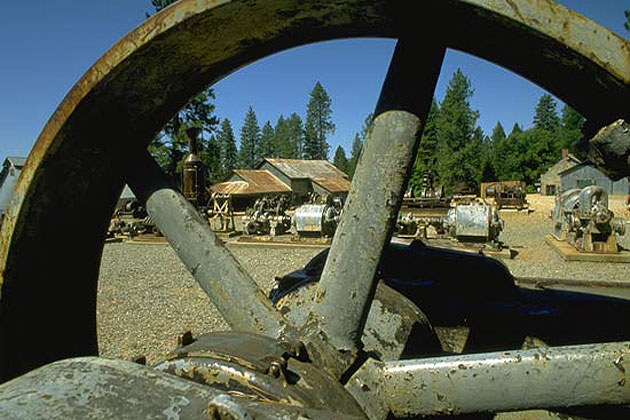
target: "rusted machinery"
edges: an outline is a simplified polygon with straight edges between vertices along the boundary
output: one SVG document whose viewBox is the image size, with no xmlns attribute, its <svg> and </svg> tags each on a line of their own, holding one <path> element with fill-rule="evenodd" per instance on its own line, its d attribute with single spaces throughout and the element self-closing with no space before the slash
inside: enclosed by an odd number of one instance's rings
<svg viewBox="0 0 630 420">
<path fill-rule="evenodd" d="M 116 209 L 109 225 L 106 238 L 110 238 L 123 236 L 128 237 L 132 237 L 143 234 L 161 234 L 155 225 L 152 218 L 138 200 L 134 199 L 125 203 L 121 207 Z"/>
<path fill-rule="evenodd" d="M 609 253 L 618 253 L 616 235 L 625 235 L 625 221 L 621 218 L 615 218 L 613 213 L 608 207 L 608 195 L 602 187 L 592 185 L 582 189 L 570 189 L 557 197 L 552 215 L 554 226 L 553 234 L 556 239 L 567 242 L 581 252 Z"/>
<path fill-rule="evenodd" d="M 482 200 L 489 198 L 493 198 L 494 204 L 498 210 L 505 208 L 514 208 L 518 210 L 526 209 L 528 205 L 526 198 L 526 184 L 522 181 L 503 181 L 499 182 L 481 183 L 481 196 Z"/>
<path fill-rule="evenodd" d="M 208 222 L 214 231 L 223 232 L 230 232 L 235 231 L 235 224 L 234 215 L 232 209 L 232 202 L 231 195 L 212 192 L 210 195 L 210 199 L 207 208 L 206 213 L 208 217 Z"/>
<path fill-rule="evenodd" d="M 189 141 L 189 154 L 186 156 L 182 173 L 182 188 L 183 194 L 196 208 L 200 208 L 206 204 L 206 196 L 205 179 L 202 161 L 197 154 L 197 138 L 202 129 L 195 127 L 191 127 L 185 130 Z"/>
<path fill-rule="evenodd" d="M 435 250 L 420 243 L 405 247 L 388 246 L 447 46 L 490 60 L 538 83 L 586 117 L 589 133 L 627 115 L 630 96 L 630 49 L 627 42 L 606 29 L 550 1 L 501 0 L 349 1 L 235 1 L 213 2 L 183 0 L 165 9 L 128 35 L 92 67 L 66 97 L 40 135 L 22 173 L 0 232 L 0 379 L 0 418 L 248 418 L 377 419 L 507 411 L 541 408 L 578 412 L 586 407 L 607 418 L 628 418 L 625 408 L 630 402 L 630 342 L 628 300 L 559 291 L 532 291 L 517 287 L 506 268 L 485 258 Z M 254 60 L 290 47 L 349 36 L 399 37 L 331 250 L 294 275 L 320 278 L 309 287 L 295 287 L 279 311 L 214 234 L 199 213 L 172 185 L 145 149 L 153 135 L 195 92 Z M 97 357 L 96 294 L 103 235 L 125 179 L 233 332 L 213 333 L 187 343 L 154 368 Z M 458 355 L 436 329 L 460 322 L 469 330 Z M 551 347 L 521 349 L 530 336 Z M 65 232 L 80 229 L 85 240 L 77 241 Z"/>
<path fill-rule="evenodd" d="M 243 217 L 243 223 L 244 233 L 251 235 L 264 235 L 268 234 L 274 236 L 287 232 L 291 226 L 291 217 L 286 214 L 290 202 L 288 197 L 283 195 L 279 195 L 268 197 L 262 197 L 256 200 L 250 213 Z"/>
<path fill-rule="evenodd" d="M 341 197 L 328 196 L 325 204 L 305 204 L 296 208 L 291 219 L 291 229 L 296 235 L 303 236 L 317 236 L 332 237 L 336 229 L 342 214 L 344 202 Z"/>
<path fill-rule="evenodd" d="M 428 227 L 433 227 L 438 235 L 447 235 L 461 242 L 470 243 L 486 243 L 494 247 L 501 247 L 499 236 L 504 227 L 504 222 L 496 208 L 490 205 L 472 204 L 461 204 L 449 209 L 447 216 L 429 217 L 418 217 L 409 213 L 403 217 L 399 217 L 396 227 L 396 231 L 399 235 L 410 236 L 415 236 L 420 233 L 419 237 L 427 238 L 426 231 Z"/>
<path fill-rule="evenodd" d="M 449 207 L 451 198 L 446 196 L 442 185 L 434 186 L 434 178 L 431 170 L 426 170 L 423 175 L 421 193 L 417 196 L 412 196 L 410 189 L 403 199 L 403 207 L 431 208 L 442 207 Z"/>
</svg>

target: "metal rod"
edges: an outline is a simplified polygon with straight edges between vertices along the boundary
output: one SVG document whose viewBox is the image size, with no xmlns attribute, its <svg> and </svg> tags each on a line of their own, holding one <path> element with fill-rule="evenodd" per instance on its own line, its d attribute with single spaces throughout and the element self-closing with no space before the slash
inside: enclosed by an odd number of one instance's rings
<svg viewBox="0 0 630 420">
<path fill-rule="evenodd" d="M 355 373 L 346 386 L 364 408 L 371 419 L 384 418 L 390 413 L 397 417 L 508 411 L 542 408 L 561 408 L 591 405 L 617 405 L 630 403 L 630 384 L 627 379 L 630 368 L 630 342 L 621 342 L 465 355 L 391 362 L 386 363 L 370 360 Z"/>
<path fill-rule="evenodd" d="M 416 155 L 424 122 L 430 106 L 445 51 L 442 46 L 418 45 L 411 42 L 399 41 L 393 56 L 376 109 L 373 125 L 369 131 L 344 209 L 344 214 L 335 235 L 322 276 L 312 313 L 333 346 L 340 350 L 355 351 L 359 346 L 365 319 L 369 309 L 374 286 L 374 277 L 383 247 L 390 239 L 406 184 Z"/>
<path fill-rule="evenodd" d="M 277 337 L 286 327 L 286 320 L 274 307 L 252 278 L 215 235 L 199 213 L 170 182 L 157 164 L 146 151 L 141 159 L 134 163 L 128 182 L 138 199 L 146 203 L 147 211 L 172 247 L 224 318 L 233 329 L 255 332 Z"/>
</svg>

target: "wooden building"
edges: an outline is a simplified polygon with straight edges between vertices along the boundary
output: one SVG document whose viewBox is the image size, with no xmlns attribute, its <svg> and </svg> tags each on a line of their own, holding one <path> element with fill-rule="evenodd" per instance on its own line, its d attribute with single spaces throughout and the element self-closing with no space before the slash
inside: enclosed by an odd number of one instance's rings
<svg viewBox="0 0 630 420">
<path fill-rule="evenodd" d="M 583 188 L 590 185 L 596 185 L 602 187 L 609 195 L 614 194 L 628 194 L 630 185 L 628 178 L 623 178 L 617 181 L 613 181 L 605 174 L 595 167 L 585 163 L 581 163 L 559 173 L 561 180 L 561 186 L 560 193 L 575 188 Z"/>
<path fill-rule="evenodd" d="M 560 173 L 581 163 L 581 161 L 571 154 L 569 153 L 567 149 L 562 149 L 562 158 L 540 177 L 541 190 L 540 191 L 541 195 L 553 196 L 559 194 L 561 191 L 561 180 Z"/>
<path fill-rule="evenodd" d="M 8 206 L 17 182 L 20 173 L 26 161 L 26 158 L 20 157 L 7 157 L 2 164 L 2 168 L 0 171 L 0 218 L 2 218 Z"/>
<path fill-rule="evenodd" d="M 287 194 L 291 195 L 293 202 L 298 203 L 304 202 L 313 191 L 323 197 L 330 195 L 345 195 L 349 192 L 350 183 L 348 176 L 326 160 L 309 160 L 264 158 L 254 170 L 234 170 L 230 178 L 225 182 L 215 184 L 210 188 L 211 192 L 230 195 L 235 209 L 242 209 L 252 204 L 256 198 L 266 195 Z"/>
</svg>

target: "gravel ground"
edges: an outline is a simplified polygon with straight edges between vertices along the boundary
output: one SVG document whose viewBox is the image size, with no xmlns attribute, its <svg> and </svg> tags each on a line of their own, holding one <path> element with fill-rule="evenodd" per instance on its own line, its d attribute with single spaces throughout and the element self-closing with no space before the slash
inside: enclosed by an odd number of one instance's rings
<svg viewBox="0 0 630 420">
<path fill-rule="evenodd" d="M 609 263 L 570 261 L 565 261 L 545 243 L 544 237 L 552 232 L 552 220 L 537 211 L 528 215 L 512 213 L 501 214 L 505 221 L 505 228 L 499 239 L 517 251 L 518 255 L 513 260 L 504 260 L 515 277 L 534 277 L 568 279 L 599 280 L 614 280 L 621 281 L 628 280 L 630 265 L 621 263 Z M 630 249 L 630 236 L 618 237 L 618 243 L 626 249 Z"/>
<path fill-rule="evenodd" d="M 195 334 L 228 329 L 227 325 L 168 245 L 141 245 L 125 243 L 113 243 L 105 246 L 101 267 L 99 286 L 98 313 L 99 344 L 102 356 L 127 359 L 140 355 L 146 355 L 151 365 L 175 347 L 178 335 L 188 330 Z M 544 243 L 544 236 L 551 232 L 551 220 L 547 217 L 552 201 L 543 197 L 532 200 L 535 211 L 528 215 L 511 212 L 502 212 L 507 225 L 500 239 L 520 253 L 515 259 L 505 261 L 515 276 L 552 278 L 629 280 L 629 264 L 574 262 L 565 262 Z M 274 277 L 302 267 L 320 250 L 316 248 L 283 248 L 235 246 L 230 247 L 235 256 L 254 277 L 266 293 L 272 287 Z M 630 250 L 630 233 L 619 241 L 623 247 Z"/>
<path fill-rule="evenodd" d="M 105 245 L 101 266 L 97 310 L 99 345 L 101 355 L 105 357 L 128 359 L 145 354 L 149 364 L 156 362 L 176 346 L 178 336 L 189 329 L 195 336 L 203 332 L 226 330 L 228 326 L 171 248 L 167 245 L 118 243 Z M 292 249 L 237 246 L 231 248 L 234 255 L 252 275 L 266 293 L 270 290 L 275 276 L 280 276 L 303 266 L 321 250 L 316 248 L 298 248 Z"/>
<path fill-rule="evenodd" d="M 552 232 L 553 223 L 549 216 L 553 206 L 553 197 L 543 197 L 535 195 L 527 197 L 534 211 L 528 214 L 504 211 L 501 214 L 505 222 L 505 228 L 499 237 L 506 245 L 514 248 L 519 253 L 515 259 L 505 261 L 513 274 L 518 277 L 536 277 L 566 279 L 630 281 L 630 264 L 616 263 L 603 263 L 574 261 L 566 262 L 545 243 L 544 238 Z M 630 220 L 630 214 L 623 209 L 623 196 L 612 196 L 610 200 L 610 208 L 614 211 L 615 215 Z M 618 244 L 626 249 L 630 249 L 630 231 L 624 236 L 617 236 Z"/>
</svg>

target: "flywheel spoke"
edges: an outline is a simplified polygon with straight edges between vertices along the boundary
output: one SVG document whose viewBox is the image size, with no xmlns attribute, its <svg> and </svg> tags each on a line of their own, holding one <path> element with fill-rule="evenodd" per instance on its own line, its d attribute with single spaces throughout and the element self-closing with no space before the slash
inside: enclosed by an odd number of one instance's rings
<svg viewBox="0 0 630 420">
<path fill-rule="evenodd" d="M 287 323 L 283 316 L 278 312 L 253 279 L 217 237 L 195 208 L 170 182 L 150 155 L 146 152 L 127 181 L 137 197 L 146 204 L 146 210 L 172 247 L 227 322 L 235 330 L 251 331 L 277 337 L 284 331 Z"/>
<path fill-rule="evenodd" d="M 344 210 L 344 214 L 335 235 L 322 276 L 312 314 L 328 337 L 332 345 L 341 350 L 355 350 L 359 345 L 365 319 L 370 307 L 376 269 L 384 246 L 390 240 L 403 194 L 416 154 L 425 120 L 429 110 L 445 51 L 444 46 L 420 44 L 401 39 L 396 47 L 375 111 L 373 125 L 369 131 Z"/>
</svg>

